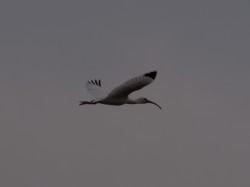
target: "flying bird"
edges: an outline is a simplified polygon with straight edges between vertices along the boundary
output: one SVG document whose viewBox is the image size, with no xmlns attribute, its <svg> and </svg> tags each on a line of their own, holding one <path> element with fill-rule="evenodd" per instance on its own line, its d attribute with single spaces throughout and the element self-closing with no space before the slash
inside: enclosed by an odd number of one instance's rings
<svg viewBox="0 0 250 187">
<path fill-rule="evenodd" d="M 161 107 L 156 103 L 147 99 L 148 98 L 141 97 L 137 99 L 132 99 L 128 96 L 133 92 L 139 90 L 145 86 L 146 86 L 153 82 L 156 77 L 157 73 L 157 71 L 153 71 L 151 72 L 143 74 L 145 75 L 138 76 L 127 81 L 113 89 L 112 91 L 108 93 L 103 90 L 102 87 L 101 80 L 93 80 L 89 81 L 86 83 L 86 87 L 89 93 L 95 97 L 97 99 L 90 101 L 80 101 L 80 105 L 84 105 L 88 104 L 91 105 L 101 103 L 101 104 L 112 105 L 134 104 L 143 104 L 150 103 L 155 105 L 161 109 Z"/>
</svg>

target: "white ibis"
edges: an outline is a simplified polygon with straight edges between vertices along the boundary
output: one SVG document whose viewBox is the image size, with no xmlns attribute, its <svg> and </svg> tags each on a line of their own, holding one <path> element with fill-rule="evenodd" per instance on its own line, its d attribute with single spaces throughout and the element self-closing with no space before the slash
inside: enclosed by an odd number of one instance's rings
<svg viewBox="0 0 250 187">
<path fill-rule="evenodd" d="M 153 71 L 137 77 L 136 77 L 125 82 L 114 89 L 109 93 L 108 94 L 102 90 L 101 85 L 101 81 L 99 80 L 92 80 L 87 82 L 86 87 L 90 94 L 94 96 L 97 100 L 87 101 L 80 101 L 80 105 L 82 105 L 91 104 L 91 105 L 100 103 L 102 104 L 113 105 L 134 104 L 143 104 L 150 103 L 155 105 L 161 109 L 161 107 L 156 103 L 147 99 L 148 98 L 141 97 L 135 100 L 130 98 L 129 94 L 142 88 L 147 85 L 148 85 L 153 82 L 157 74 L 157 71 Z"/>
</svg>

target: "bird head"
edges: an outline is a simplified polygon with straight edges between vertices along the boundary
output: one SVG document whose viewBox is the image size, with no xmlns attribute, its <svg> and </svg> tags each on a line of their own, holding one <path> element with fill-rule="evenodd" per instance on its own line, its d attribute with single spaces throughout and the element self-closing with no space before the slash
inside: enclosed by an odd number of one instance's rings
<svg viewBox="0 0 250 187">
<path fill-rule="evenodd" d="M 158 104 L 154 102 L 147 99 L 148 98 L 140 97 L 142 98 L 138 98 L 136 101 L 136 102 L 141 104 L 150 103 L 156 105 L 158 107 L 160 108 L 158 109 L 162 109 Z"/>
</svg>

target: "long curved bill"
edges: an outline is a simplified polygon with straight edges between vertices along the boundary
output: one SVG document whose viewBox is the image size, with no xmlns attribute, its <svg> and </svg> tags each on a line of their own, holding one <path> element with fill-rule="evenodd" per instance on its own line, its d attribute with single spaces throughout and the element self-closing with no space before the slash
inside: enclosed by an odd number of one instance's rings
<svg viewBox="0 0 250 187">
<path fill-rule="evenodd" d="M 147 101 L 147 102 L 155 105 L 158 107 L 160 108 L 158 109 L 162 109 L 158 104 L 152 101 L 148 100 Z"/>
</svg>

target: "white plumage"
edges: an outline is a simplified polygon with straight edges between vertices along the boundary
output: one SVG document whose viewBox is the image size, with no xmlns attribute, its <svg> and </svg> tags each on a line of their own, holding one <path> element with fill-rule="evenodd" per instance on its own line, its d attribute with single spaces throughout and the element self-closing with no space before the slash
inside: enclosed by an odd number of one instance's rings
<svg viewBox="0 0 250 187">
<path fill-rule="evenodd" d="M 157 74 L 156 70 L 142 75 L 134 78 L 127 81 L 115 88 L 110 92 L 108 93 L 103 90 L 101 86 L 101 81 L 99 80 L 92 80 L 87 82 L 86 85 L 88 92 L 96 98 L 96 100 L 88 101 L 80 101 L 80 105 L 101 103 L 102 104 L 113 105 L 134 104 L 142 104 L 149 103 L 153 104 L 157 106 L 161 109 L 161 107 L 157 104 L 147 99 L 142 97 L 134 100 L 130 98 L 129 99 L 129 94 L 142 88 L 147 85 L 148 85 L 153 82 Z"/>
</svg>

